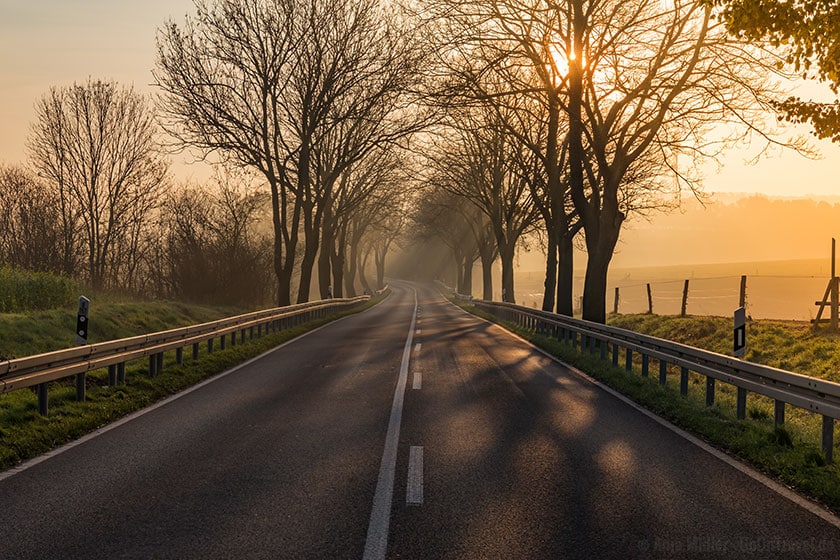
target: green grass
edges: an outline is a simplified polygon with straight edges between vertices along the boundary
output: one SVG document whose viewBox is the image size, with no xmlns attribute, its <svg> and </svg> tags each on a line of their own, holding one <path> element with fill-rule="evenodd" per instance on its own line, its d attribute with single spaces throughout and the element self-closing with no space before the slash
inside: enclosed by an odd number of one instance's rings
<svg viewBox="0 0 840 560">
<path fill-rule="evenodd" d="M 210 321 L 238 314 L 242 311 L 232 307 L 223 308 L 162 301 L 150 302 L 118 302 L 105 298 L 91 298 L 88 343 L 95 343 Z M 46 310 L 21 313 L 0 313 L 0 359 L 10 359 L 63 349 L 74 345 L 77 308 L 75 301 L 63 306 Z"/>
<path fill-rule="evenodd" d="M 820 417 L 803 410 L 788 406 L 785 425 L 774 426 L 772 400 L 752 394 L 748 397 L 748 419 L 739 422 L 735 415 L 735 388 L 717 382 L 715 405 L 705 406 L 705 376 L 691 373 L 687 397 L 679 394 L 679 371 L 671 365 L 665 387 L 658 384 L 658 364 L 652 361 L 649 379 L 640 375 L 640 363 L 636 363 L 633 374 L 591 355 L 580 352 L 560 342 L 507 323 L 500 323 L 505 327 L 630 398 L 644 407 L 667 419 L 676 425 L 820 502 L 836 512 L 840 512 L 840 466 L 836 463 L 826 465 L 819 446 L 821 423 Z M 838 370 L 831 368 L 838 355 L 837 335 L 810 331 L 810 325 L 795 322 L 755 321 L 748 326 L 748 360 L 837 381 Z M 663 317 L 652 315 L 612 316 L 608 322 L 616 326 L 723 353 L 731 352 L 731 321 L 724 318 L 690 317 Z M 470 312 L 496 322 L 495 318 L 470 306 L 463 306 Z M 835 441 L 840 441 L 835 429 Z"/>
<path fill-rule="evenodd" d="M 273 333 L 223 350 L 217 348 L 211 355 L 206 352 L 206 344 L 202 345 L 198 360 L 192 361 L 190 351 L 185 351 L 184 364 L 176 365 L 174 351 L 165 355 L 164 371 L 153 378 L 148 376 L 148 362 L 141 360 L 126 364 L 126 386 L 108 387 L 107 370 L 98 370 L 87 374 L 87 402 L 75 402 L 75 386 L 72 379 L 50 384 L 49 414 L 45 417 L 38 414 L 37 399 L 32 390 L 21 390 L 0 396 L 0 469 L 7 468 L 81 436 L 243 362 L 295 337 L 345 315 L 356 313 L 374 305 L 386 297 L 387 293 L 370 300 L 365 305 L 277 333 Z M 210 320 L 206 315 L 217 315 L 221 310 L 165 303 L 141 304 L 115 304 L 108 321 L 102 320 L 102 332 L 128 334 L 139 329 L 152 331 Z M 104 325 L 114 322 L 109 328 Z"/>
</svg>

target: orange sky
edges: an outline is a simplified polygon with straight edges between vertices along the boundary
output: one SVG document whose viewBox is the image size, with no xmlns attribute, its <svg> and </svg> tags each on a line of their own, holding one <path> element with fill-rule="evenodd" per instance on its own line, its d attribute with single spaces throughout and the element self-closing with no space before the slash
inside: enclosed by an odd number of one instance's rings
<svg viewBox="0 0 840 560">
<path fill-rule="evenodd" d="M 33 102 L 53 85 L 66 85 L 92 78 L 113 79 L 123 83 L 132 83 L 138 90 L 150 92 L 155 55 L 154 44 L 156 28 L 169 17 L 181 22 L 185 13 L 193 11 L 192 0 L 0 0 L 0 162 L 17 163 L 25 160 L 25 141 L 33 115 Z M 743 161 L 752 156 L 748 150 L 730 152 L 724 168 L 719 174 L 713 165 L 705 169 L 705 189 L 714 192 L 755 192 L 771 195 L 840 195 L 840 147 L 826 142 L 814 142 L 825 155 L 822 161 L 809 161 L 793 154 L 786 154 L 748 167 Z M 175 169 L 180 176 L 207 177 L 206 169 L 178 164 Z"/>
</svg>

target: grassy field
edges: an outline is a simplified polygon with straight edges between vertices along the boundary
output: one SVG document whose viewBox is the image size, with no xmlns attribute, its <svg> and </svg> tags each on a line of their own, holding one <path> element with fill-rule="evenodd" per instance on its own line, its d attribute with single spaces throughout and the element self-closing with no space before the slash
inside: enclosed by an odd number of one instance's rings
<svg viewBox="0 0 840 560">
<path fill-rule="evenodd" d="M 176 365 L 174 351 L 166 355 L 163 372 L 152 378 L 147 373 L 148 364 L 141 360 L 127 364 L 125 386 L 108 387 L 107 370 L 91 371 L 87 377 L 87 402 L 75 402 L 75 382 L 71 379 L 50 384 L 50 412 L 46 417 L 39 415 L 36 396 L 32 390 L 22 390 L 0 395 L 0 469 L 7 468 L 90 432 L 115 420 L 193 385 L 319 326 L 345 315 L 358 312 L 380 301 L 384 295 L 370 301 L 367 305 L 294 328 L 271 334 L 209 354 L 203 349 L 197 361 L 187 357 L 182 365 Z M 91 306 L 91 343 L 193 324 L 238 314 L 241 310 L 189 305 L 170 302 L 93 302 Z M 75 324 L 75 306 L 65 306 L 61 308 L 28 313 L 0 314 L 0 353 L 8 357 L 29 355 L 71 346 Z"/>
<path fill-rule="evenodd" d="M 821 417 L 793 407 L 787 407 L 785 424 L 779 427 L 774 426 L 772 400 L 754 394 L 748 395 L 747 420 L 737 421 L 735 411 L 735 387 L 717 383 L 715 405 L 705 406 L 705 377 L 691 373 L 688 397 L 679 394 L 679 371 L 672 366 L 669 370 L 667 384 L 661 387 L 657 382 L 658 374 L 646 379 L 640 375 L 640 363 L 632 374 L 588 354 L 583 354 L 559 342 L 509 324 L 504 326 L 629 397 L 644 407 L 808 496 L 836 512 L 840 512 L 840 466 L 836 463 L 826 464 L 819 446 Z M 748 360 L 839 382 L 840 338 L 836 334 L 812 332 L 808 323 L 788 321 L 751 321 L 748 326 Z M 608 320 L 612 325 L 722 353 L 731 353 L 731 320 L 726 318 L 702 317 L 662 317 L 654 315 L 615 315 Z M 469 311 L 492 320 L 493 318 L 466 305 Z M 835 441 L 840 442 L 840 428 L 836 428 Z"/>
</svg>

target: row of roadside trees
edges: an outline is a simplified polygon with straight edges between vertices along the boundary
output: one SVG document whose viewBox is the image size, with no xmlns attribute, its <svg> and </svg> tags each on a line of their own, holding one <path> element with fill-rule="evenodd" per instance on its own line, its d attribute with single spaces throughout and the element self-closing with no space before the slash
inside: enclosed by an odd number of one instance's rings
<svg viewBox="0 0 840 560">
<path fill-rule="evenodd" d="M 230 287 L 273 275 L 252 292 L 282 305 L 309 300 L 315 278 L 321 298 L 371 289 L 364 272 L 373 263 L 381 286 L 386 256 L 410 219 L 415 242 L 435 239 L 447 246 L 459 268 L 459 285 L 470 289 L 473 262 L 482 261 L 485 297 L 492 297 L 492 263 L 501 260 L 503 297 L 513 302 L 515 253 L 525 239 L 539 239 L 546 252 L 544 309 L 571 314 L 574 246 L 586 249 L 583 318 L 604 321 L 607 270 L 627 218 L 677 206 L 684 194 L 701 195 L 696 163 L 717 158 L 732 144 L 750 140 L 807 151 L 799 140 L 782 140 L 774 129 L 773 110 L 787 110 L 790 117 L 830 127 L 833 113 L 786 100 L 775 79 L 816 51 L 826 76 L 836 78 L 829 41 L 786 60 L 772 44 L 791 40 L 791 35 L 767 35 L 749 16 L 763 0 L 719 2 L 672 0 L 422 0 L 405 5 L 379 0 L 195 0 L 195 13 L 183 22 L 167 22 L 158 30 L 155 107 L 142 96 L 111 83 L 95 81 L 51 91 L 40 100 L 29 144 L 32 174 L 18 168 L 3 169 L 0 186 L 16 196 L 4 197 L 0 258 L 22 266 L 80 274 L 94 286 L 179 296 L 189 290 L 204 300 L 231 296 Z M 224 166 L 212 190 L 172 186 L 159 142 L 159 123 L 177 148 L 191 150 Z M 728 33 L 731 28 L 762 45 L 754 46 Z M 829 20 L 832 8 L 812 0 Z"/>
<path fill-rule="evenodd" d="M 775 128 L 774 112 L 785 95 L 778 82 L 796 76 L 793 68 L 787 74 L 783 57 L 768 44 L 755 45 L 733 38 L 727 28 L 729 12 L 708 2 L 673 0 L 526 0 L 424 0 L 420 11 L 436 28 L 438 62 L 442 76 L 437 97 L 450 116 L 429 149 L 433 171 L 425 178 L 429 187 L 455 195 L 478 209 L 496 238 L 502 265 L 502 294 L 513 302 L 512 258 L 501 253 L 534 228 L 540 233 L 547 255 L 543 309 L 571 315 L 574 244 L 584 248 L 587 256 L 582 304 L 583 318 L 604 322 L 608 269 L 625 221 L 632 216 L 675 207 L 686 194 L 702 196 L 697 164 L 705 160 L 721 160 L 724 150 L 737 143 L 752 141 L 810 152 L 801 139 L 784 140 Z M 481 236 L 464 237 L 465 247 L 481 247 Z M 418 217 L 435 231 L 427 210 Z M 471 267 L 476 257 L 460 257 L 462 266 Z M 428 197 L 433 208 L 442 195 Z"/>
</svg>

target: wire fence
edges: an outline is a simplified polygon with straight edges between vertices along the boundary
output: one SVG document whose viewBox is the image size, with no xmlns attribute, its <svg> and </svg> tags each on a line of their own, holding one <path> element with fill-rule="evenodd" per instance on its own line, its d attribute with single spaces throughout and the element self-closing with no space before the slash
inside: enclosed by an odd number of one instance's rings
<svg viewBox="0 0 840 560">
<path fill-rule="evenodd" d="M 742 275 L 693 278 L 687 279 L 688 287 L 686 294 L 686 279 L 662 280 L 641 283 L 636 280 L 624 282 L 619 281 L 609 284 L 606 305 L 607 310 L 625 314 L 652 313 L 660 315 L 681 315 L 685 296 L 685 314 L 699 316 L 731 316 L 734 310 L 740 306 Z M 771 319 L 808 321 L 816 317 L 818 309 L 814 302 L 822 300 L 829 280 L 827 276 L 761 275 L 748 275 L 744 288 L 744 301 L 747 315 L 754 319 Z M 526 306 L 538 308 L 542 305 L 542 287 L 529 279 L 523 279 L 521 286 L 517 285 L 517 301 Z M 581 307 L 582 279 L 576 279 L 574 300 L 578 313 Z M 615 305 L 616 288 L 618 288 L 618 306 Z M 824 318 L 828 316 L 827 309 L 823 314 Z"/>
<path fill-rule="evenodd" d="M 663 315 L 680 315 L 685 305 L 685 314 L 692 315 L 729 316 L 739 306 L 743 297 L 747 313 L 751 318 L 760 319 L 808 320 L 815 318 L 818 308 L 814 303 L 822 298 L 829 280 L 825 277 L 809 276 L 768 276 L 756 275 L 747 277 L 742 296 L 742 276 L 733 276 L 666 281 L 626 285 L 616 284 L 607 294 L 607 309 L 616 310 L 615 298 L 618 287 L 618 313 L 652 313 Z"/>
</svg>

